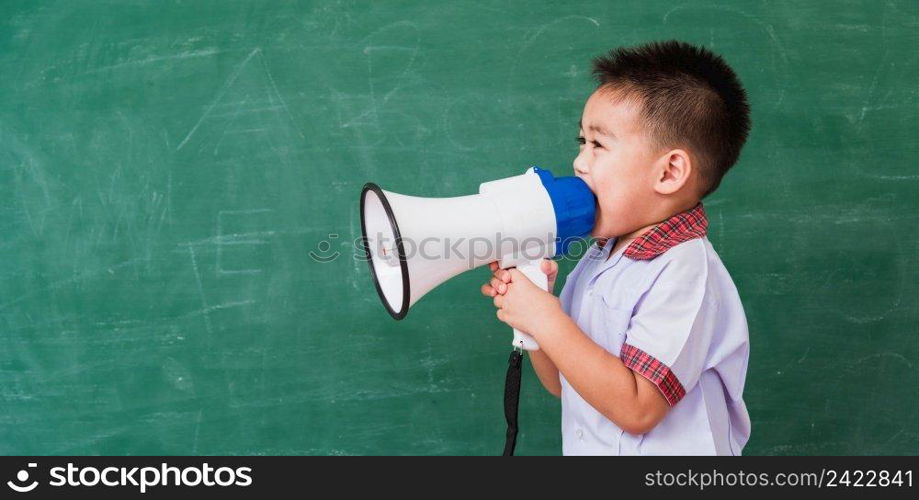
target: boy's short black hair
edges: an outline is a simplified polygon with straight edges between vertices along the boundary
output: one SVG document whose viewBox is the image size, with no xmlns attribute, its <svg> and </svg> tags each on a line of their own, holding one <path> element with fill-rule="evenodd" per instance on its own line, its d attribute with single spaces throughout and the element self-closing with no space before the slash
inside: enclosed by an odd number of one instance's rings
<svg viewBox="0 0 919 500">
<path fill-rule="evenodd" d="M 705 197 L 717 188 L 726 172 L 736 163 L 751 126 L 746 93 L 735 73 L 721 57 L 706 49 L 683 42 L 673 40 L 611 50 L 607 55 L 593 59 L 593 73 L 599 83 L 599 88 L 615 91 L 624 98 L 633 99 L 641 105 L 641 119 L 655 150 L 673 147 L 684 147 L 694 154 L 703 185 L 701 197 Z"/>
</svg>

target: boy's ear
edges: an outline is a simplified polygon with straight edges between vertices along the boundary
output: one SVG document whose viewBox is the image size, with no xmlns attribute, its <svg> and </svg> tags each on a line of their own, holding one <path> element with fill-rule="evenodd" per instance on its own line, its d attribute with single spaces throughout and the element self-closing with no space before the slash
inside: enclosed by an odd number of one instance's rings
<svg viewBox="0 0 919 500">
<path fill-rule="evenodd" d="M 690 180 L 693 174 L 694 166 L 688 153 L 682 149 L 674 149 L 659 157 L 655 171 L 655 191 L 661 194 L 668 195 L 675 193 L 685 186 L 690 185 Z"/>
</svg>

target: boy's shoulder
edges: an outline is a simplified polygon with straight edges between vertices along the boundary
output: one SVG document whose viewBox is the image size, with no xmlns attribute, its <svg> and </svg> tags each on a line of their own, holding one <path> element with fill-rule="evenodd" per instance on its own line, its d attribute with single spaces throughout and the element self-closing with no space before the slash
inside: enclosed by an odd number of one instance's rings
<svg viewBox="0 0 919 500">
<path fill-rule="evenodd" d="M 673 246 L 653 259 L 649 263 L 654 265 L 648 267 L 694 274 L 707 274 L 714 263 L 720 263 L 720 258 L 707 237 L 703 235 L 680 243 Z"/>
<path fill-rule="evenodd" d="M 727 272 L 720 258 L 708 238 L 708 219 L 702 204 L 699 203 L 691 209 L 674 215 L 658 224 L 626 247 L 624 256 L 643 265 L 634 266 L 634 271 L 653 275 L 656 284 L 663 284 L 658 281 L 687 284 L 693 282 L 700 284 L 711 275 L 726 276 Z"/>
<path fill-rule="evenodd" d="M 701 236 L 678 243 L 652 259 L 636 260 L 629 270 L 639 275 L 643 275 L 647 288 L 658 287 L 706 287 L 709 280 L 709 276 L 713 269 L 713 259 L 717 259 L 717 255 L 705 236 Z"/>
<path fill-rule="evenodd" d="M 703 236 L 676 245 L 655 259 L 656 263 L 644 271 L 648 273 L 645 279 L 646 286 L 642 292 L 648 292 L 655 288 L 658 292 L 669 290 L 679 290 L 705 303 L 719 307 L 729 303 L 742 308 L 738 291 L 732 277 L 708 238 Z"/>
<path fill-rule="evenodd" d="M 652 259 L 630 259 L 629 265 L 623 266 L 617 276 L 611 276 L 607 279 L 604 287 L 608 293 L 621 294 L 631 298 L 635 302 L 648 293 L 664 293 L 677 292 L 687 297 L 691 296 L 716 302 L 723 298 L 736 295 L 736 287 L 733 280 L 707 236 L 703 235 L 676 244 Z M 629 290 L 623 290 L 622 283 L 630 283 Z"/>
</svg>

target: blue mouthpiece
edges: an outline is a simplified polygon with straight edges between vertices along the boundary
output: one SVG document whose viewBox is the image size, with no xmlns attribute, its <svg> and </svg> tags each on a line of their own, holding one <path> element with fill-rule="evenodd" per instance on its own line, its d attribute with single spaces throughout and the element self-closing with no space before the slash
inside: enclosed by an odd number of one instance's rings
<svg viewBox="0 0 919 500">
<path fill-rule="evenodd" d="M 534 171 L 540 178 L 544 187 L 549 195 L 555 212 L 556 224 L 556 255 L 562 255 L 566 253 L 571 243 L 575 240 L 589 235 L 595 222 L 596 198 L 584 181 L 577 177 L 573 176 L 560 177 L 556 178 L 549 171 L 533 166 Z"/>
</svg>

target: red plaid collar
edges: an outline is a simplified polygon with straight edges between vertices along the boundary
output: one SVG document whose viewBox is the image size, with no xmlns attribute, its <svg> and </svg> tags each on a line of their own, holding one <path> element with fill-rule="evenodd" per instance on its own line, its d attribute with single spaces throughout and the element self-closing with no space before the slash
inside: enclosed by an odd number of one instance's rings
<svg viewBox="0 0 919 500">
<path fill-rule="evenodd" d="M 624 255 L 634 260 L 650 260 L 662 254 L 675 245 L 692 239 L 705 237 L 708 224 L 708 220 L 701 202 L 693 208 L 675 215 L 656 225 L 634 240 L 624 251 Z"/>
</svg>

